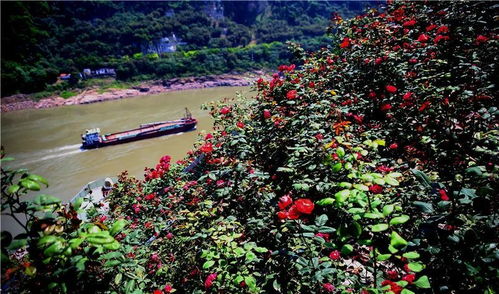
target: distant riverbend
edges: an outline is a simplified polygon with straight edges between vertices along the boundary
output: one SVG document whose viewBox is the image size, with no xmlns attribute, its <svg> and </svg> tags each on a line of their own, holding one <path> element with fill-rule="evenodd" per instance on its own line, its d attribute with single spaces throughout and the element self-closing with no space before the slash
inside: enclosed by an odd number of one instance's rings
<svg viewBox="0 0 499 294">
<path fill-rule="evenodd" d="M 155 94 L 183 90 L 204 88 L 223 87 L 232 87 L 249 86 L 257 77 L 266 74 L 262 70 L 243 74 L 231 74 L 213 75 L 198 77 L 192 77 L 178 78 L 160 81 L 152 81 L 144 82 L 137 86 L 127 89 L 109 89 L 104 92 L 100 92 L 98 88 L 94 88 L 86 89 L 76 96 L 66 99 L 59 96 L 48 97 L 37 101 L 30 99 L 28 95 L 20 94 L 2 98 L 1 101 L 1 112 L 7 112 L 26 109 L 42 109 L 68 105 L 87 104 L 111 100 Z"/>
</svg>

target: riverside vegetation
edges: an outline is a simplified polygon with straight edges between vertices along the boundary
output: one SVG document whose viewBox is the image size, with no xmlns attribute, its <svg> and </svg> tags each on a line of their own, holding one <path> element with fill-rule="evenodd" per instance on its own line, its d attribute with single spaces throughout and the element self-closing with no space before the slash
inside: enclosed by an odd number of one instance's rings
<svg viewBox="0 0 499 294">
<path fill-rule="evenodd" d="M 183 160 L 173 165 L 165 155 L 156 167 L 146 169 L 144 181 L 122 174 L 109 198 L 110 215 L 95 215 L 90 222 L 73 221 L 75 205 L 56 210 L 44 217 L 29 218 L 28 233 L 2 248 L 2 275 L 13 286 L 26 291 L 48 289 L 54 292 L 152 293 L 403 293 L 494 293 L 498 286 L 497 212 L 498 144 L 496 90 L 498 39 L 494 27 L 494 3 L 486 2 L 393 2 L 382 12 L 372 10 L 348 21 L 336 16 L 331 26 L 336 47 L 308 53 L 296 45 L 291 49 L 300 61 L 300 66 L 282 65 L 272 79 L 259 79 L 254 86 L 258 91 L 255 99 L 224 100 L 207 106 L 216 121 L 213 131 L 200 136 L 195 149 Z M 7 175 L 2 182 L 2 198 L 10 205 L 19 205 L 16 199 L 25 189 L 37 190 L 42 179 L 22 171 L 3 171 Z M 51 198 L 42 197 L 18 207 L 22 209 L 46 209 L 57 202 Z M 26 244 L 29 253 L 23 257 L 12 255 L 14 249 Z M 62 279 L 67 273 L 72 279 Z"/>
</svg>

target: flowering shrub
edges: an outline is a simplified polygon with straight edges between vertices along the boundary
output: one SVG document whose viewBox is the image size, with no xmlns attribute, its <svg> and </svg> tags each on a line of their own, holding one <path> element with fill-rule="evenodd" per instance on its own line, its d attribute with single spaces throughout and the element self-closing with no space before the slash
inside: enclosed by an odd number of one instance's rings
<svg viewBox="0 0 499 294">
<path fill-rule="evenodd" d="M 488 62 L 497 57 L 497 37 L 490 29 L 492 10 L 485 3 L 468 3 L 466 16 L 460 3 L 411 3 L 393 3 L 383 14 L 372 10 L 367 14 L 347 21 L 335 16 L 331 30 L 336 32 L 338 47 L 309 54 L 295 46 L 294 51 L 304 66 L 282 65 L 271 80 L 260 79 L 256 82 L 257 96 L 253 101 L 238 97 L 237 103 L 227 100 L 208 106 L 215 119 L 214 131 L 200 139 L 199 146 L 184 162 L 156 178 L 146 177 L 144 182 L 122 176 L 113 195 L 114 215 L 129 217 L 140 244 L 135 246 L 148 271 L 146 289 L 167 292 L 166 286 L 188 292 L 278 292 L 283 293 L 374 292 L 413 293 L 432 288 L 436 291 L 492 290 L 496 273 L 497 251 L 493 231 L 497 223 L 492 207 L 496 175 L 497 111 L 493 103 L 495 65 Z"/>
</svg>

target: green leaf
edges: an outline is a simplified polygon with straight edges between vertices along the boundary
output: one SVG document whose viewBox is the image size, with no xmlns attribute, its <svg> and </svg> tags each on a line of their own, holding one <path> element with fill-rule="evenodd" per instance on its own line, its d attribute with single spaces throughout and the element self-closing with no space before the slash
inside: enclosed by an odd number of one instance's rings
<svg viewBox="0 0 499 294">
<path fill-rule="evenodd" d="M 363 191 L 369 191 L 369 189 L 366 185 L 360 184 L 354 184 L 353 187 L 358 190 Z"/>
<path fill-rule="evenodd" d="M 120 262 L 122 261 L 116 260 L 108 260 L 104 265 L 104 267 L 114 267 L 122 263 Z"/>
<path fill-rule="evenodd" d="M 321 206 L 332 205 L 335 201 L 335 199 L 328 197 L 329 198 L 324 198 L 316 202 L 317 205 Z"/>
<path fill-rule="evenodd" d="M 421 276 L 419 279 L 414 282 L 414 285 L 418 287 L 418 288 L 422 288 L 427 289 L 431 288 L 431 286 L 428 278 L 425 274 L 425 276 Z"/>
<path fill-rule="evenodd" d="M 411 169 L 411 172 L 414 174 L 421 184 L 427 188 L 431 188 L 431 182 L 428 176 L 423 172 L 419 170 L 415 169 Z"/>
<path fill-rule="evenodd" d="M 276 292 L 281 292 L 281 286 L 277 279 L 273 281 L 273 286 L 274 290 L 278 291 Z"/>
<path fill-rule="evenodd" d="M 344 188 L 351 188 L 352 186 L 352 184 L 347 182 L 342 182 L 338 184 L 339 187 Z"/>
<path fill-rule="evenodd" d="M 339 172 L 342 168 L 343 166 L 341 162 L 339 162 L 335 164 L 332 167 L 332 171 L 336 173 L 337 172 Z"/>
<path fill-rule="evenodd" d="M 401 292 L 401 294 L 414 294 L 416 293 L 412 291 L 404 288 Z"/>
<path fill-rule="evenodd" d="M 388 224 L 381 223 L 383 224 L 379 224 L 373 225 L 371 231 L 374 232 L 379 232 L 387 230 L 389 226 L 388 225 Z"/>
<path fill-rule="evenodd" d="M 415 206 L 421 210 L 422 212 L 427 213 L 432 213 L 434 210 L 432 204 L 430 203 L 418 201 L 414 201 L 413 204 Z"/>
<path fill-rule="evenodd" d="M 350 195 L 350 190 L 346 189 L 345 189 L 341 191 L 340 191 L 335 194 L 335 198 L 337 202 L 341 203 L 345 202 L 345 201 Z"/>
<path fill-rule="evenodd" d="M 254 250 L 259 253 L 264 253 L 268 252 L 268 249 L 263 247 L 255 247 Z"/>
<path fill-rule="evenodd" d="M 244 255 L 246 252 L 243 248 L 239 247 L 238 246 L 235 250 L 234 248 L 234 252 L 236 256 L 236 257 L 240 257 Z"/>
<path fill-rule="evenodd" d="M 73 203 L 73 206 L 76 211 L 78 211 L 81 207 L 82 203 L 83 205 L 84 199 L 83 197 L 81 197 L 77 198 Z"/>
<path fill-rule="evenodd" d="M 390 220 L 390 225 L 397 225 L 402 224 L 408 221 L 410 217 L 407 215 L 400 215 L 402 216 L 395 217 Z"/>
<path fill-rule="evenodd" d="M 328 216 L 325 214 L 321 214 L 323 215 L 318 216 L 315 221 L 315 225 L 320 227 L 321 226 L 325 225 L 328 220 Z"/>
<path fill-rule="evenodd" d="M 11 243 L 7 248 L 7 249 L 12 250 L 16 250 L 23 247 L 27 245 L 27 239 L 14 239 Z"/>
<path fill-rule="evenodd" d="M 47 187 L 49 186 L 48 181 L 44 178 L 38 175 L 34 174 L 30 174 L 27 178 L 29 179 L 43 184 Z"/>
<path fill-rule="evenodd" d="M 376 178 L 375 180 L 374 178 L 374 183 L 379 185 L 383 185 L 385 184 L 385 180 L 384 180 L 380 178 Z"/>
<path fill-rule="evenodd" d="M 244 280 L 246 284 L 250 290 L 255 290 L 256 288 L 256 279 L 252 276 L 246 276 L 245 275 Z"/>
<path fill-rule="evenodd" d="M 203 266 L 203 269 L 207 269 L 211 267 L 215 264 L 215 261 L 211 260 L 207 261 L 203 264 L 202 268 Z"/>
<path fill-rule="evenodd" d="M 246 255 L 246 262 L 251 262 L 257 258 L 257 256 L 252 252 L 247 252 Z"/>
<path fill-rule="evenodd" d="M 474 166 L 476 167 L 471 167 L 467 169 L 466 169 L 465 173 L 470 175 L 473 176 L 481 176 L 483 173 L 482 168 L 478 166 Z"/>
<path fill-rule="evenodd" d="M 420 257 L 420 254 L 414 251 L 410 252 L 408 252 L 403 254 L 403 258 L 404 257 L 408 259 L 416 259 Z"/>
<path fill-rule="evenodd" d="M 114 282 L 116 285 L 119 285 L 122 279 L 122 273 L 118 273 L 115 277 Z"/>
<path fill-rule="evenodd" d="M 394 205 L 385 205 L 383 208 L 383 215 L 386 216 L 390 215 L 393 211 L 394 209 Z"/>
<path fill-rule="evenodd" d="M 418 272 L 422 271 L 424 269 L 424 265 L 420 263 L 410 263 L 409 262 L 408 267 L 411 271 Z"/>
<path fill-rule="evenodd" d="M 111 228 L 109 232 L 112 236 L 114 236 L 118 234 L 126 225 L 127 223 L 127 221 L 123 219 L 120 219 L 115 222 L 114 223 Z"/>
<path fill-rule="evenodd" d="M 377 213 L 366 213 L 364 214 L 364 218 L 375 219 L 384 218 L 384 215 L 380 213 L 376 212 Z"/>
<path fill-rule="evenodd" d="M 395 179 L 389 176 L 385 176 L 384 179 L 384 181 L 388 184 L 392 186 L 398 186 L 399 184 L 399 182 Z"/>
<path fill-rule="evenodd" d="M 390 245 L 391 245 L 396 248 L 397 247 L 402 247 L 407 245 L 408 243 L 407 241 L 400 236 L 397 232 L 393 231 L 391 234 L 391 240 Z"/>
<path fill-rule="evenodd" d="M 344 148 L 340 146 L 340 148 L 339 146 L 336 150 L 336 154 L 337 154 L 339 158 L 343 158 L 345 156 L 345 152 Z"/>
<path fill-rule="evenodd" d="M 388 260 L 391 256 L 391 254 L 381 254 L 377 255 L 377 260 L 379 261 L 383 261 Z"/>
<path fill-rule="evenodd" d="M 352 251 L 353 253 L 353 246 L 349 244 L 346 244 L 342 246 L 341 251 L 342 254 L 347 255 L 351 253 Z"/>
<path fill-rule="evenodd" d="M 17 192 L 20 188 L 20 186 L 16 184 L 9 186 L 7 190 L 7 194 L 13 194 Z"/>
<path fill-rule="evenodd" d="M 20 185 L 25 188 L 32 191 L 39 191 L 40 189 L 40 185 L 36 182 L 26 178 L 20 181 Z"/>
</svg>

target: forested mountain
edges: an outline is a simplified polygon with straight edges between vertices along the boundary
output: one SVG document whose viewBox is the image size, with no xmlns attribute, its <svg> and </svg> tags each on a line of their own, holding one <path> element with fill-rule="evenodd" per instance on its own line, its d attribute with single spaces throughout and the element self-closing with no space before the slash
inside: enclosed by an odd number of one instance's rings
<svg viewBox="0 0 499 294">
<path fill-rule="evenodd" d="M 52 84 L 61 72 L 80 72 L 85 68 L 96 68 L 106 66 L 121 68 L 119 78 L 126 79 L 139 74 L 153 74 L 156 78 L 164 72 L 144 72 L 126 58 L 131 57 L 139 58 L 148 53 L 147 49 L 163 38 L 175 36 L 181 44 L 177 49 L 183 52 L 213 48 L 232 48 L 278 41 L 303 40 L 324 35 L 331 13 L 336 12 L 348 17 L 360 12 L 368 5 L 375 6 L 375 1 L 357 2 L 317 1 L 222 1 L 134 2 L 87 1 L 81 2 L 2 2 L 2 96 L 20 92 L 26 93 L 43 90 L 48 84 Z M 168 76 L 191 73 L 186 69 L 187 63 L 180 66 L 168 66 Z M 244 69 L 248 65 L 234 66 L 225 63 L 220 70 Z"/>
</svg>

